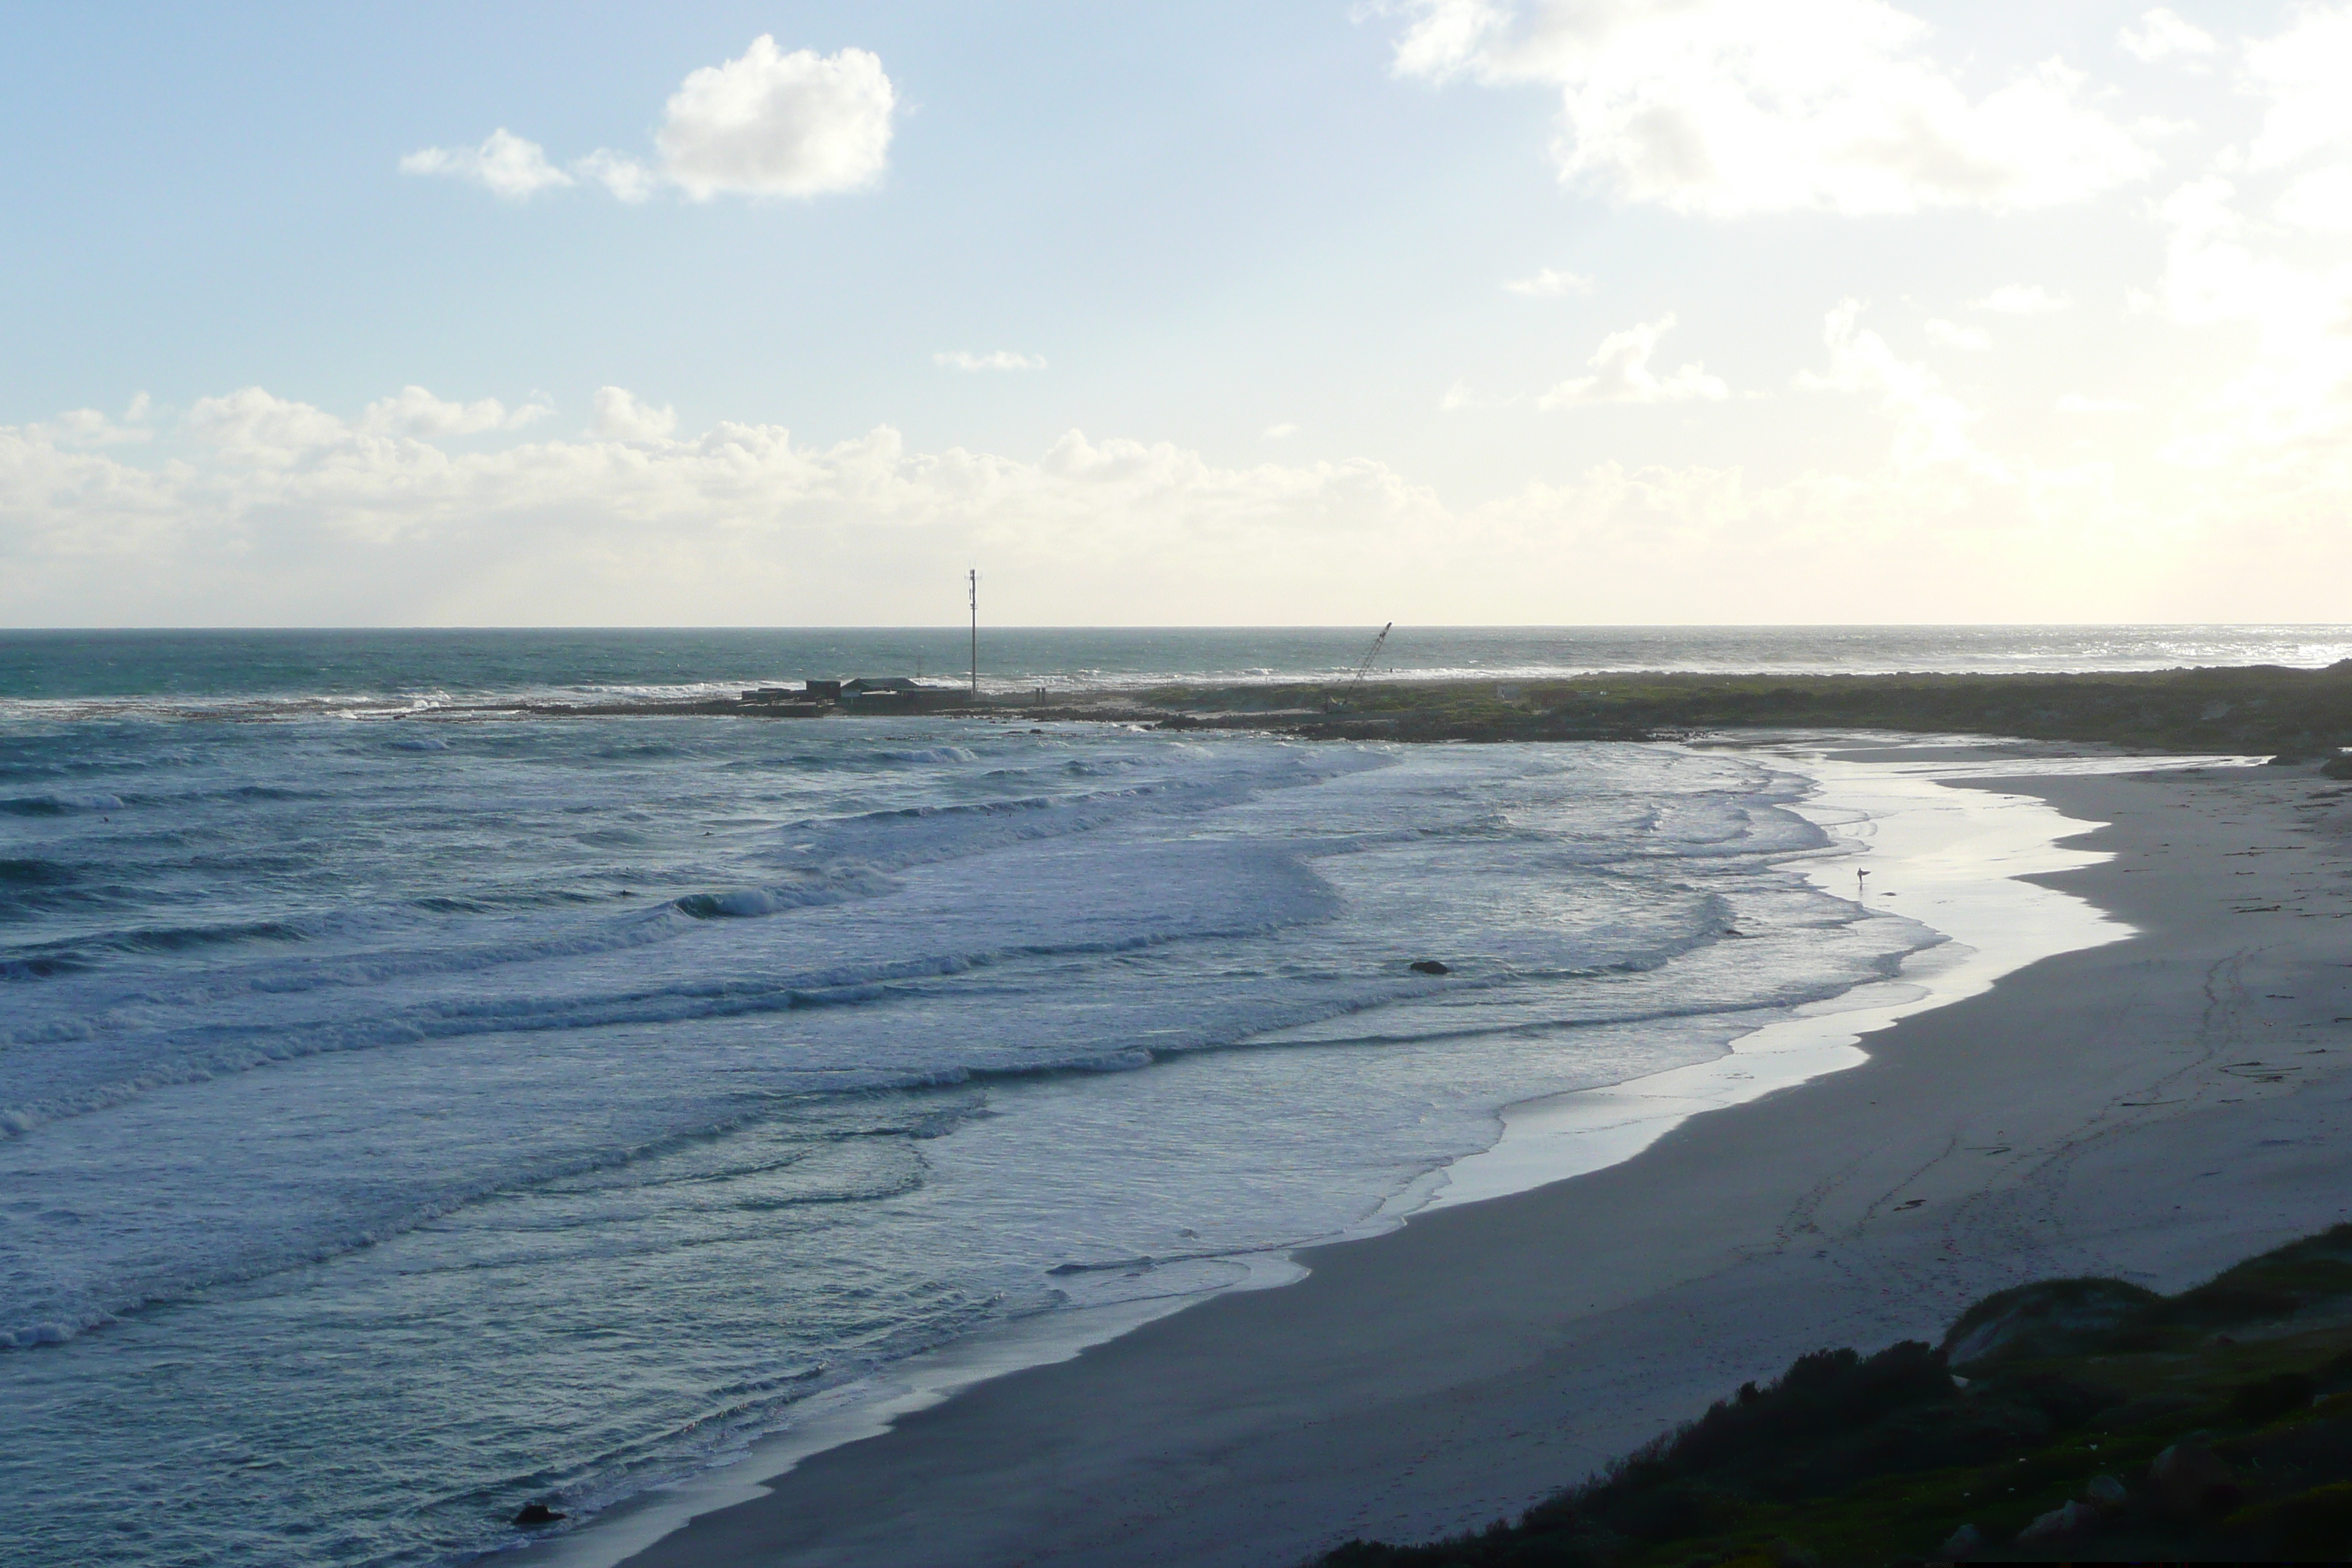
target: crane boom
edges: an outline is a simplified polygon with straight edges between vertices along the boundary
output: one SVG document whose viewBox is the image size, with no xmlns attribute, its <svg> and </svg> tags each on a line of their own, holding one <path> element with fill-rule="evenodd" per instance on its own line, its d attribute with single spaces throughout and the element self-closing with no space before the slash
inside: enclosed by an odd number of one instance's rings
<svg viewBox="0 0 2352 1568">
<path fill-rule="evenodd" d="M 1392 622 L 1384 625 L 1357 668 L 1348 687 L 1351 693 L 1361 685 L 1379 657 L 1393 626 Z"/>
</svg>

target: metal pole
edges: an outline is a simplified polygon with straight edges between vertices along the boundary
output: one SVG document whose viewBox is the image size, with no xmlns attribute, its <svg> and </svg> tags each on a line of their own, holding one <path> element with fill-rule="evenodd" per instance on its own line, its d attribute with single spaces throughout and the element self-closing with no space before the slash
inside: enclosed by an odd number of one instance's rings
<svg viewBox="0 0 2352 1568">
<path fill-rule="evenodd" d="M 977 701 L 977 569 L 971 569 L 968 574 L 968 588 L 971 616 L 971 693 L 973 700 Z"/>
</svg>

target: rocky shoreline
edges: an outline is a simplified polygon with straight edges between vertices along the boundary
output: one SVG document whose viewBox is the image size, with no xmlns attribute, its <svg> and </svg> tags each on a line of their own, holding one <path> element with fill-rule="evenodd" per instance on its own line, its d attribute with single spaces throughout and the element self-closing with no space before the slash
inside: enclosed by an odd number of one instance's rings
<svg viewBox="0 0 2352 1568">
<path fill-rule="evenodd" d="M 2008 736 L 2190 752 L 2324 758 L 2352 743 L 2352 660 L 2314 670 L 2263 667 L 2089 674 L 1800 676 L 1612 673 L 1556 681 L 1174 686 L 1135 691 L 1083 692 L 1033 701 L 982 700 L 939 708 L 940 712 L 999 721 L 1141 723 L 1166 729 L 1265 730 L 1300 737 L 1413 742 L 1651 741 L 1738 730 L 1817 728 Z M 417 719 L 674 717 L 806 718 L 831 716 L 822 706 L 715 697 L 708 700 L 457 705 L 413 715 Z"/>
</svg>

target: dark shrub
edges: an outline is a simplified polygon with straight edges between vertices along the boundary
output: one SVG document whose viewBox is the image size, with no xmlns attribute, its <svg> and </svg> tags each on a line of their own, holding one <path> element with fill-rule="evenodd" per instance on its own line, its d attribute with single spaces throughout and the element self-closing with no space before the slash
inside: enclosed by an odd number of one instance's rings
<svg viewBox="0 0 2352 1568">
<path fill-rule="evenodd" d="M 2319 1392 L 2319 1380 L 2311 1373 L 2288 1371 L 2242 1384 L 2232 1391 L 2230 1408 L 2233 1417 L 2260 1424 L 2309 1405 Z"/>
</svg>

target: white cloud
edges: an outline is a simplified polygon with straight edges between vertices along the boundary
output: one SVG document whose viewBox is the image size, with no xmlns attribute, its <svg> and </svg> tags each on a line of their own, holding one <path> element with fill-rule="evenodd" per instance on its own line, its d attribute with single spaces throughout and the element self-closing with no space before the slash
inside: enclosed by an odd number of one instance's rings
<svg viewBox="0 0 2352 1568">
<path fill-rule="evenodd" d="M 345 443 L 352 433 L 342 419 L 309 405 L 278 398 L 256 385 L 223 396 L 201 398 L 193 405 L 184 426 L 194 439 L 251 463 L 276 466 L 289 465 L 313 450 Z"/>
<path fill-rule="evenodd" d="M 1538 399 L 1538 406 L 1547 409 L 1601 403 L 1650 403 L 1721 399 L 1728 395 L 1725 382 L 1706 373 L 1700 363 L 1686 364 L 1663 378 L 1651 369 L 1650 361 L 1661 337 L 1675 325 L 1676 318 L 1671 312 L 1654 322 L 1643 324 L 1607 336 L 1587 363 L 1594 374 L 1558 384 Z"/>
<path fill-rule="evenodd" d="M 65 447 L 97 447 L 148 442 L 153 432 L 143 426 L 149 409 L 146 395 L 141 394 L 133 400 L 126 415 L 127 423 L 118 423 L 99 409 L 84 408 L 64 411 L 49 420 L 27 427 L 37 437 Z"/>
<path fill-rule="evenodd" d="M 499 128 L 478 148 L 428 147 L 405 155 L 398 163 L 403 173 L 464 178 L 513 201 L 586 180 L 627 204 L 646 201 L 663 184 L 673 184 L 698 202 L 723 194 L 803 198 L 860 188 L 878 180 L 886 169 L 897 104 L 895 89 L 876 55 L 852 47 L 825 57 L 805 49 L 785 53 L 764 33 L 739 58 L 691 72 L 668 100 L 656 137 L 659 164 L 602 148 L 562 167 L 550 161 L 541 146 Z"/>
<path fill-rule="evenodd" d="M 500 126 L 478 148 L 427 147 L 402 157 L 398 165 L 403 174 L 448 176 L 478 184 L 500 197 L 521 201 L 543 190 L 573 185 L 573 176 L 551 163 L 540 144 L 516 136 Z"/>
<path fill-rule="evenodd" d="M 1048 363 L 1043 356 L 1003 351 L 982 354 L 962 351 L 948 351 L 933 354 L 934 363 L 940 366 L 967 372 L 1045 370 Z"/>
<path fill-rule="evenodd" d="M 2267 101 L 2259 131 L 2243 156 L 2227 155 L 2215 165 L 2231 172 L 2188 181 L 2160 204 L 2159 215 L 2169 231 L 2161 283 L 2142 307 L 2241 355 L 2235 371 L 2177 421 L 2162 456 L 2193 470 L 2254 473 L 2288 489 L 2282 502 L 2352 478 L 2352 260 L 2325 237 L 2352 233 L 2352 105 L 2341 85 L 2352 76 L 2352 5 L 2299 5 L 2278 35 L 2245 44 L 2241 86 Z M 2264 205 L 2273 222 L 2250 216 Z"/>
<path fill-rule="evenodd" d="M 2229 181 L 2211 176 L 2187 184 L 2163 203 L 2159 213 L 2170 228 L 2165 273 L 2152 307 L 2183 327 L 2236 328 L 2252 337 L 2250 361 L 2182 422 L 2165 455 L 2180 463 L 2207 468 L 2233 459 L 2254 462 L 2269 472 L 2346 469 L 2348 461 L 2345 440 L 2352 426 L 2352 264 L 2313 261 L 2282 245 L 2278 232 L 2245 217 L 2235 206 L 2238 193 Z"/>
<path fill-rule="evenodd" d="M 1997 289 L 1985 298 L 1974 302 L 1974 308 L 2003 314 L 2023 315 L 2053 313 L 2070 309 L 2073 301 L 2066 296 L 2053 294 L 2039 286 L 2011 285 Z"/>
<path fill-rule="evenodd" d="M 495 397 L 465 404 L 442 400 L 423 387 L 411 384 L 396 395 L 371 404 L 359 420 L 358 429 L 367 434 L 396 434 L 425 437 L 461 436 L 521 428 L 552 412 L 544 402 L 532 402 L 509 411 Z"/>
<path fill-rule="evenodd" d="M 278 398 L 258 386 L 196 401 L 183 424 L 183 433 L 197 442 L 249 464 L 281 467 L 318 460 L 322 454 L 391 441 L 416 442 L 520 430 L 551 414 L 551 408 L 540 398 L 510 409 L 493 397 L 468 404 L 448 401 L 414 384 L 369 405 L 352 422 L 309 405 Z M 627 394 L 608 388 L 628 407 L 634 406 Z M 657 419 L 662 414 L 641 413 L 641 419 Z M 599 395 L 599 416 L 605 413 L 605 400 Z"/>
<path fill-rule="evenodd" d="M 2292 26 L 2274 38 L 2247 42 L 2243 59 L 2246 85 L 2272 100 L 2250 152 L 2251 166 L 2258 171 L 2283 167 L 2315 153 L 2352 151 L 2352 96 L 2344 92 L 2344 83 L 2352 78 L 2352 7 L 2308 5 L 2300 11 Z"/>
<path fill-rule="evenodd" d="M 1874 395 L 1895 423 L 1893 459 L 1899 468 L 1907 469 L 1952 464 L 1986 479 L 2007 479 L 2005 466 L 1979 451 L 1968 431 L 1979 416 L 1943 387 L 1939 378 L 1926 366 L 1900 359 L 1880 334 L 1860 327 L 1863 305 L 1848 299 L 1827 315 L 1823 338 L 1832 358 L 1827 373 L 1801 372 L 1793 383 L 1799 389 Z"/>
<path fill-rule="evenodd" d="M 1592 279 L 1574 273 L 1547 268 L 1528 278 L 1508 280 L 1503 285 L 1506 289 L 1523 296 L 1534 298 L 1556 298 L 1572 293 L 1590 294 L 1595 286 Z"/>
<path fill-rule="evenodd" d="M 677 418 L 673 406 L 656 407 L 638 399 L 630 391 L 607 384 L 599 388 L 593 397 L 593 412 L 586 433 L 596 439 L 623 442 L 656 442 L 667 439 L 676 429 Z"/>
<path fill-rule="evenodd" d="M 2294 179 L 2280 195 L 2273 210 L 2281 221 L 2300 228 L 2335 234 L 2352 233 L 2352 167 L 2335 163 L 2311 171 Z"/>
<path fill-rule="evenodd" d="M 825 58 L 805 49 L 785 54 L 764 34 L 739 58 L 692 72 L 668 101 L 657 139 L 666 174 L 698 201 L 721 193 L 803 197 L 857 188 L 878 178 L 885 169 L 896 103 L 894 89 L 876 55 L 852 47 Z"/>
<path fill-rule="evenodd" d="M 2129 400 L 2096 398 L 2078 394 L 2067 394 L 2060 397 L 2055 404 L 2056 410 L 2062 414 L 2081 415 L 2115 414 L 2137 412 L 2141 405 Z"/>
<path fill-rule="evenodd" d="M 1406 0 L 1415 18 L 1395 47 L 1396 71 L 1439 81 L 1464 75 L 1487 84 L 1539 83 L 1562 93 L 1561 136 L 1554 153 L 1563 179 L 1591 183 L 1622 199 L 1716 216 L 1808 209 L 1850 213 L 1903 213 L 1935 207 L 2035 208 L 2070 203 L 2147 175 L 2157 160 L 2129 134 L 2082 101 L 2082 78 L 2053 59 L 2031 68 L 1982 99 L 1970 100 L 1945 68 L 1925 54 L 1926 25 L 1880 0 L 1530 0 L 1524 9 L 1507 0 Z"/>
<path fill-rule="evenodd" d="M 2192 59 L 2213 55 L 2220 47 L 2215 37 L 2161 6 L 2145 13 L 2137 28 L 2127 26 L 2118 35 L 2121 47 L 2139 59 L 2149 62 L 2185 58 Z"/>
<path fill-rule="evenodd" d="M 1926 334 L 1930 342 L 1937 346 L 1970 353 L 1988 351 L 1992 343 L 1990 335 L 1982 329 L 1965 325 L 1940 319 L 1929 319 L 1925 325 Z"/>
<path fill-rule="evenodd" d="M 999 613 L 1013 624 L 1262 624 L 1343 619 L 1367 603 L 1420 623 L 1754 620 L 1759 604 L 1784 621 L 2324 619 L 2352 565 L 2352 538 L 2342 527 L 2352 475 L 2275 484 L 2236 470 L 2155 470 L 2137 493 L 2099 463 L 2061 469 L 1993 464 L 1960 447 L 1937 462 L 1915 428 L 1965 424 L 1967 413 L 1855 323 L 1852 306 L 1831 318 L 1828 384 L 1882 399 L 1897 418 L 1892 458 L 1765 483 L 1734 467 L 1595 467 L 1465 507 L 1373 460 L 1220 467 L 1173 445 L 1067 435 L 1034 458 L 910 448 L 887 426 L 835 446 L 803 446 L 777 427 L 726 424 L 672 441 L 542 439 L 487 450 L 361 432 L 358 424 L 255 388 L 204 402 L 163 439 L 205 437 L 152 467 L 58 443 L 35 427 L 0 428 L 0 623 L 437 625 L 910 624 L 961 607 L 957 563 L 982 553 L 996 563 Z"/>
<path fill-rule="evenodd" d="M 1300 428 L 1297 424 L 1282 423 L 1268 427 L 1262 432 L 1264 439 L 1285 439 L 1298 433 Z"/>
<path fill-rule="evenodd" d="M 574 167 L 582 177 L 600 184 L 617 199 L 633 205 L 649 199 L 662 180 L 658 171 L 632 157 L 602 148 L 575 162 Z"/>
</svg>

